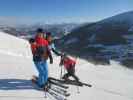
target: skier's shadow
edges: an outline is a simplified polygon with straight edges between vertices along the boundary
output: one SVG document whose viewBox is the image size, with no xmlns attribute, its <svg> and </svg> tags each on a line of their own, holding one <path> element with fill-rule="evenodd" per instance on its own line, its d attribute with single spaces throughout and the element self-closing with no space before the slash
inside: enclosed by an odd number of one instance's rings
<svg viewBox="0 0 133 100">
<path fill-rule="evenodd" d="M 38 88 L 34 87 L 31 81 L 32 80 L 15 79 L 0 79 L 0 90 L 16 90 L 29 89 L 36 89 Z"/>
</svg>

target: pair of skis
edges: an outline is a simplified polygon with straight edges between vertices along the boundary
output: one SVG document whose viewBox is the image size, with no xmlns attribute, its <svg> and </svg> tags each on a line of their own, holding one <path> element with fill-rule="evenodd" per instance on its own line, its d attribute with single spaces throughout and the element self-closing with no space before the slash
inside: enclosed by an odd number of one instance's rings
<svg viewBox="0 0 133 100">
<path fill-rule="evenodd" d="M 51 95 L 55 100 L 68 100 L 66 99 L 69 95 L 70 97 L 70 93 L 67 92 L 67 90 L 69 87 L 54 81 L 51 81 L 49 78 L 48 80 L 48 84 L 46 88 L 48 89 L 45 90 L 44 88 L 43 90 L 45 93 L 45 97 L 47 97 L 47 93 Z M 34 76 L 33 79 L 34 77 L 34 81 L 39 77 Z M 35 82 L 34 83 L 35 85 Z"/>
<path fill-rule="evenodd" d="M 53 86 L 54 86 L 59 89 L 55 90 L 55 88 L 50 88 L 50 89 L 59 94 L 64 95 L 62 96 L 66 97 L 70 96 L 70 94 L 66 94 L 67 92 L 66 88 L 67 90 L 68 88 L 69 87 L 65 85 L 71 85 L 82 86 L 80 87 L 84 86 L 91 87 L 93 86 L 90 84 L 85 83 L 78 81 L 72 80 L 68 80 L 66 81 L 58 79 L 51 77 L 49 77 L 49 81 L 52 85 Z M 61 97 L 58 95 L 54 95 L 56 94 L 51 93 L 51 91 L 47 92 L 49 93 L 55 98 L 58 100 L 66 100 L 66 98 Z"/>
<path fill-rule="evenodd" d="M 67 100 L 67 97 L 71 95 L 70 94 L 66 92 L 64 92 L 60 90 L 58 90 L 54 88 L 49 88 L 51 89 L 48 89 L 47 93 L 51 95 L 54 99 L 59 100 Z"/>
<path fill-rule="evenodd" d="M 67 100 L 65 96 L 60 95 L 54 91 L 50 89 L 46 92 L 49 94 L 55 99 L 58 100 Z"/>
<path fill-rule="evenodd" d="M 55 84 L 52 84 L 49 89 L 57 93 L 66 97 L 70 96 L 70 95 L 67 91 L 67 89 L 61 87 L 55 86 L 53 85 Z"/>
<path fill-rule="evenodd" d="M 66 98 L 70 96 L 70 93 L 67 92 L 67 90 L 69 87 L 65 85 L 61 84 L 58 82 L 54 81 L 49 78 L 48 81 L 50 85 L 50 86 L 47 92 L 51 95 L 57 100 L 68 100 Z"/>
<path fill-rule="evenodd" d="M 68 89 L 69 87 L 63 84 L 56 80 L 54 79 L 56 78 L 52 78 L 50 76 L 48 80 L 49 82 L 49 83 L 57 86 L 65 89 Z"/>
<path fill-rule="evenodd" d="M 68 81 L 58 79 L 51 77 L 48 78 L 53 82 L 57 83 L 61 85 L 67 84 L 68 85 L 72 85 L 81 86 L 82 87 L 83 86 L 92 87 L 92 85 L 87 83 L 84 83 L 79 81 L 71 80 L 66 80 Z"/>
<path fill-rule="evenodd" d="M 70 88 L 66 85 L 74 85 L 82 87 L 83 86 L 92 87 L 92 85 L 90 84 L 84 83 L 79 81 L 69 80 L 66 81 L 58 79 L 51 77 L 49 77 L 48 82 L 49 85 L 47 91 L 44 91 L 47 93 L 51 95 L 54 99 L 59 100 L 68 100 L 66 98 L 70 96 L 70 93 L 67 92 L 67 89 Z"/>
</svg>

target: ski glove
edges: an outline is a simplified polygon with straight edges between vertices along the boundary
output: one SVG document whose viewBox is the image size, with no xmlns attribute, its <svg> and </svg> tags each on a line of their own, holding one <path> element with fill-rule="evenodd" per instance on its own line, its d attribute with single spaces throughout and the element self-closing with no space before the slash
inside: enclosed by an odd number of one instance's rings
<svg viewBox="0 0 133 100">
<path fill-rule="evenodd" d="M 50 64 L 53 64 L 53 59 L 50 59 Z"/>
</svg>

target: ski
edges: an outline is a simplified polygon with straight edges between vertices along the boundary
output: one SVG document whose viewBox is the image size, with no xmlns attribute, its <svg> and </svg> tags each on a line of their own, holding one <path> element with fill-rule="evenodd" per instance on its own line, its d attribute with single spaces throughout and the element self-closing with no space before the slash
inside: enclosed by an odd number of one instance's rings
<svg viewBox="0 0 133 100">
<path fill-rule="evenodd" d="M 53 80 L 51 80 L 51 78 L 48 78 L 48 81 L 49 83 L 60 87 L 66 89 L 70 87 L 61 84 L 58 82 Z M 32 80 L 32 83 L 36 84 L 36 82 L 35 82 L 37 80 L 38 77 L 34 75 L 34 74 L 31 80 Z M 34 82 L 33 81 L 34 81 Z"/>
<path fill-rule="evenodd" d="M 39 88 L 38 90 L 41 90 L 45 92 L 45 98 L 46 96 L 47 98 L 46 93 L 50 93 L 48 94 L 50 95 L 57 100 L 66 100 L 65 96 L 66 97 L 70 95 L 66 93 L 68 92 L 64 89 L 59 87 L 57 87 L 57 85 L 51 83 L 50 81 L 49 84 L 49 85 L 45 91 L 43 88 Z M 33 79 L 32 82 L 35 86 L 37 86 L 36 82 L 33 82 Z M 56 85 L 54 86 L 52 85 Z M 34 81 L 35 81 L 35 80 L 34 79 Z M 63 86 L 63 85 L 62 84 L 62 86 Z M 54 88 L 55 87 L 57 88 Z M 62 95 L 62 96 L 61 97 L 61 95 Z"/>
<path fill-rule="evenodd" d="M 84 85 L 80 83 L 79 82 L 67 80 L 68 81 L 56 79 L 51 79 L 61 84 L 73 85 L 80 86 L 82 87 Z"/>
<path fill-rule="evenodd" d="M 65 84 L 66 84 L 70 85 L 68 84 L 73 85 L 82 86 L 80 87 L 85 86 L 92 87 L 92 85 L 90 84 L 85 83 L 78 81 L 78 82 L 74 80 L 70 80 L 64 81 L 66 80 L 61 80 L 51 77 L 49 78 L 52 80 L 54 80 L 60 83 Z"/>
<path fill-rule="evenodd" d="M 48 93 L 52 96 L 57 100 L 67 100 L 67 99 L 57 94 L 49 89 L 47 92 Z"/>
<path fill-rule="evenodd" d="M 85 83 L 81 82 L 81 84 L 83 84 L 85 86 L 92 87 L 92 85 L 90 84 Z"/>
<path fill-rule="evenodd" d="M 62 81 L 62 83 L 67 84 L 75 85 L 79 86 L 83 86 L 92 87 L 92 85 L 90 84 L 85 83 L 78 81 L 78 82 L 74 80 L 69 80 L 65 81 Z"/>
<path fill-rule="evenodd" d="M 63 91 L 57 90 L 59 89 L 53 88 L 51 87 L 50 89 L 61 95 L 65 96 L 66 97 L 70 96 L 70 93 L 68 93 Z"/>
<path fill-rule="evenodd" d="M 52 87 L 59 90 L 59 91 L 63 91 L 65 94 L 67 91 L 67 90 L 63 88 L 61 88 L 55 85 L 51 85 L 51 87 Z"/>
<path fill-rule="evenodd" d="M 56 85 L 62 88 L 67 89 L 70 87 L 63 85 L 57 81 L 49 79 L 49 82 L 54 85 Z"/>
</svg>

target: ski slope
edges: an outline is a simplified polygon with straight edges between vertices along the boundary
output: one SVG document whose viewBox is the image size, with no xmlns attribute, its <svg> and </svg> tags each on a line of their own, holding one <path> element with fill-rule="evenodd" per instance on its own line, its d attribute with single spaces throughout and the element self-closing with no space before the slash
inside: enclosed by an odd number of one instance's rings
<svg viewBox="0 0 133 100">
<path fill-rule="evenodd" d="M 34 89 L 30 81 L 29 82 L 29 78 L 30 80 L 32 75 L 37 74 L 36 70 L 32 61 L 32 58 L 30 50 L 28 43 L 24 40 L 20 39 L 17 38 L 4 33 L 0 32 L 0 100 L 50 100 L 54 100 L 52 97 L 48 96 L 48 98 L 44 98 L 44 92 Z M 75 86 L 70 86 L 69 90 L 68 90 L 71 94 L 71 96 L 67 99 L 70 100 L 133 100 L 133 71 L 125 68 L 120 65 L 119 63 L 112 61 L 111 60 L 111 65 L 95 65 L 87 62 L 81 59 L 78 59 L 77 62 L 76 69 L 76 73 L 79 77 L 81 81 L 91 84 L 92 84 L 92 88 L 84 87 L 79 87 L 80 93 L 77 93 L 77 87 Z M 58 57 L 54 56 L 54 64 L 50 65 L 49 63 L 49 76 L 59 78 L 60 74 L 60 70 L 59 63 L 60 57 Z"/>
</svg>

